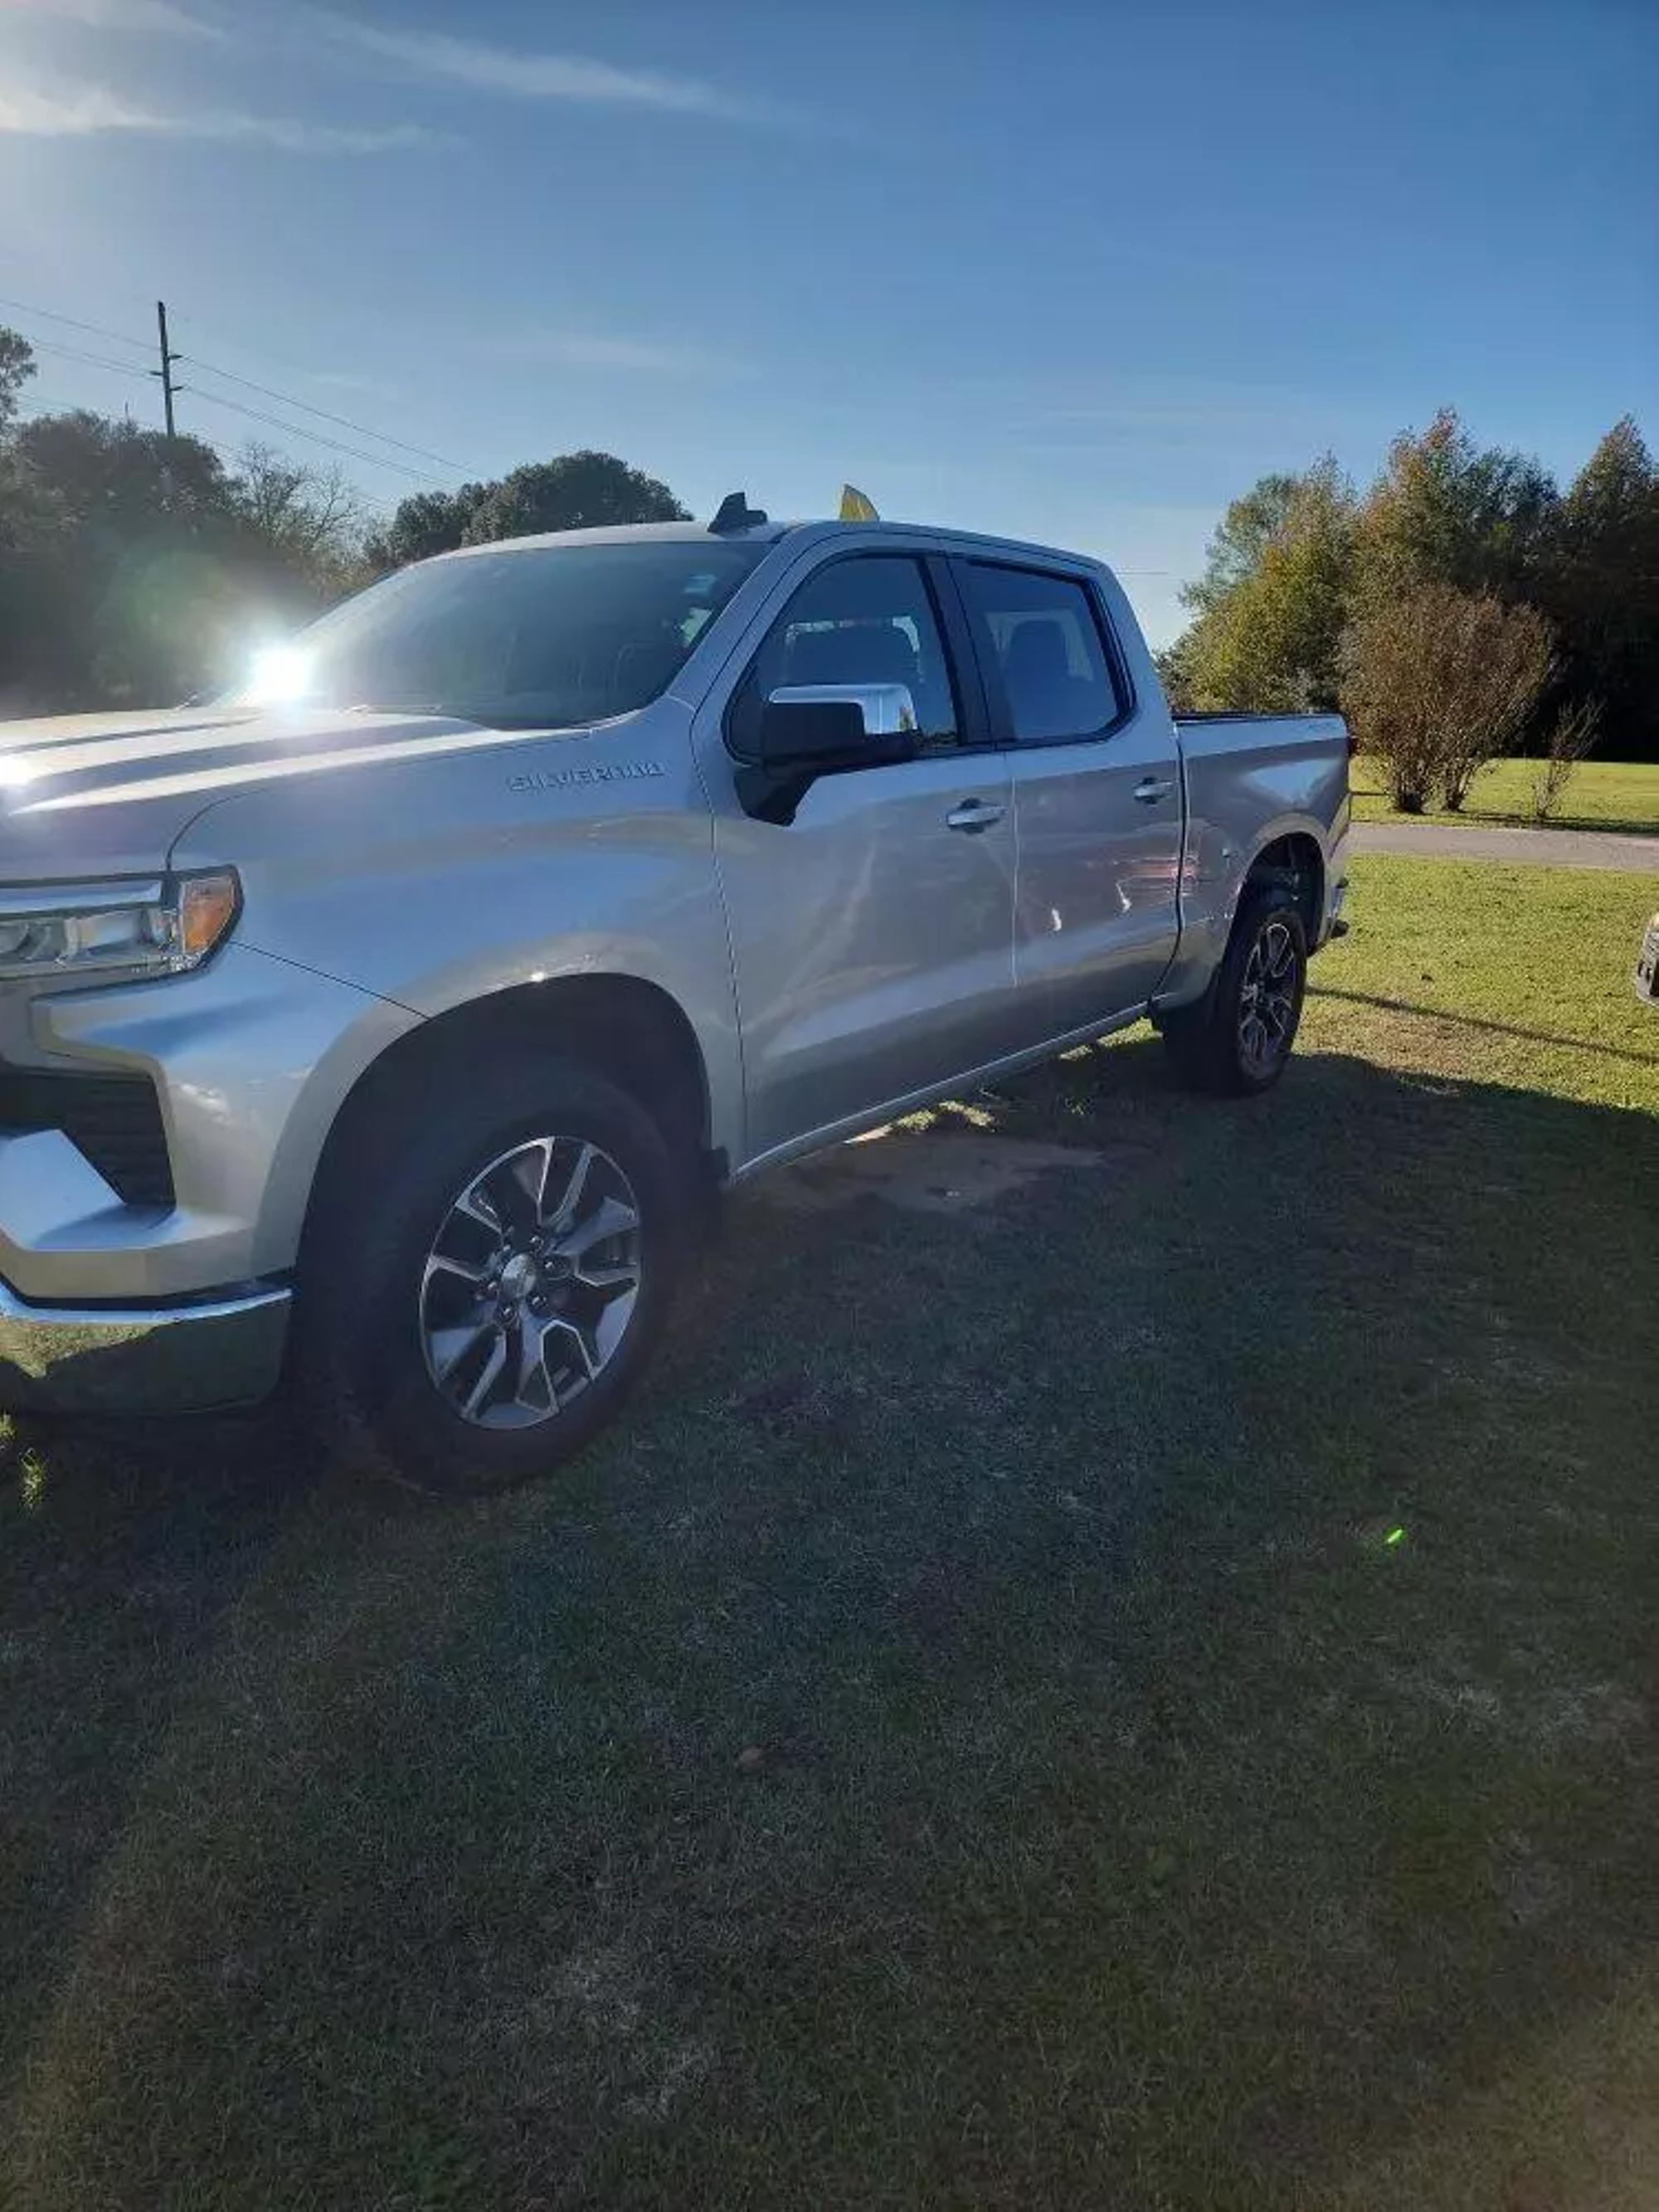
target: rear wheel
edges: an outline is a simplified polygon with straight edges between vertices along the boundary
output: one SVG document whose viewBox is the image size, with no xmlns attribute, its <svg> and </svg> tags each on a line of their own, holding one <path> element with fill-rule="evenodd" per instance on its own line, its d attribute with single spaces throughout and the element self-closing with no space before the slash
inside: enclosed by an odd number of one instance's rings
<svg viewBox="0 0 1659 2212">
<path fill-rule="evenodd" d="M 1304 996 L 1308 954 L 1304 920 L 1291 891 L 1279 884 L 1264 884 L 1247 891 L 1219 969 L 1202 1001 L 1164 1016 L 1162 1034 L 1179 1075 L 1191 1086 L 1225 1095 L 1251 1095 L 1268 1089 L 1283 1074 L 1297 1034 Z"/>
<path fill-rule="evenodd" d="M 647 1359 L 665 1316 L 686 1210 L 660 1130 L 634 1099 L 602 1078 L 559 1060 L 518 1056 L 504 1065 L 424 1088 L 421 1097 L 357 1133 L 320 1183 L 300 1282 L 301 1385 L 313 1409 L 348 1429 L 362 1455 L 415 1486 L 455 1494 L 489 1493 L 546 1472 L 580 1448 L 615 1413 Z"/>
</svg>

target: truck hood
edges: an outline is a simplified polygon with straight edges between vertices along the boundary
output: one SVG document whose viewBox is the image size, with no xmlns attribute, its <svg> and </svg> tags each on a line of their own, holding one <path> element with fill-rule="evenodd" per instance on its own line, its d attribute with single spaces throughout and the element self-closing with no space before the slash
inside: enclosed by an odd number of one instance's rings
<svg viewBox="0 0 1659 2212">
<path fill-rule="evenodd" d="M 66 716 L 0 723 L 0 881 L 26 882 L 64 876 L 154 872 L 162 866 L 179 834 L 208 805 L 258 784 L 507 743 L 515 735 L 451 718 L 395 712 L 201 708 L 161 713 Z"/>
</svg>

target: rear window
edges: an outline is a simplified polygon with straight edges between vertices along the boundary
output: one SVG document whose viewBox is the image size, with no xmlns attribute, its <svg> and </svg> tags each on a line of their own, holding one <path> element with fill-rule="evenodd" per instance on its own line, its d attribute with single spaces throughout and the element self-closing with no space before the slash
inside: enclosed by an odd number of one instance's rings
<svg viewBox="0 0 1659 2212">
<path fill-rule="evenodd" d="M 423 711 L 502 727 L 570 727 L 622 714 L 647 703 L 668 686 L 702 632 L 768 548 L 693 539 L 484 552 L 410 567 L 344 604 L 274 654 L 236 700 L 264 704 L 276 698 L 339 707 Z"/>
<path fill-rule="evenodd" d="M 1118 720 L 1122 705 L 1091 598 L 1081 584 L 1071 578 L 975 562 L 966 565 L 965 577 L 970 615 L 977 626 L 981 653 L 1000 675 L 1015 740 L 1021 743 L 1042 743 L 1085 736 L 1104 731 Z"/>
</svg>

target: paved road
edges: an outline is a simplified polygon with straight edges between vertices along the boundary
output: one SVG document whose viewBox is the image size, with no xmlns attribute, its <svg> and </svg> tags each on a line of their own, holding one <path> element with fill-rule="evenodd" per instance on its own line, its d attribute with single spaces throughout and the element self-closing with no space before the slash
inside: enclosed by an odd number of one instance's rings
<svg viewBox="0 0 1659 2212">
<path fill-rule="evenodd" d="M 1351 834 L 1351 848 L 1364 852 L 1643 872 L 1659 874 L 1659 837 L 1537 828 L 1467 827 L 1413 823 L 1356 824 Z"/>
</svg>

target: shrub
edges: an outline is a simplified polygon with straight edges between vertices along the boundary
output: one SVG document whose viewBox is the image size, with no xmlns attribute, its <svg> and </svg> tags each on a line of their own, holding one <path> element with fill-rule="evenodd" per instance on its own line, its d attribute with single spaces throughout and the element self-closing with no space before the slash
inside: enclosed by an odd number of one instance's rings
<svg viewBox="0 0 1659 2212">
<path fill-rule="evenodd" d="M 1344 638 L 1341 702 L 1363 749 L 1382 762 L 1392 803 L 1401 811 L 1417 814 L 1433 800 L 1458 811 L 1479 770 L 1505 749 L 1525 723 L 1553 672 L 1550 629 L 1534 609 L 1433 583 L 1373 599 L 1352 623 Z"/>
<path fill-rule="evenodd" d="M 1545 755 L 1538 763 L 1533 783 L 1533 811 L 1535 820 L 1545 823 L 1554 814 L 1578 764 L 1591 753 L 1600 736 L 1602 711 L 1601 700 L 1586 700 L 1560 708 L 1547 734 Z"/>
</svg>

